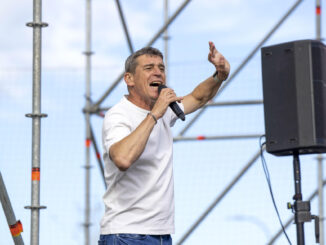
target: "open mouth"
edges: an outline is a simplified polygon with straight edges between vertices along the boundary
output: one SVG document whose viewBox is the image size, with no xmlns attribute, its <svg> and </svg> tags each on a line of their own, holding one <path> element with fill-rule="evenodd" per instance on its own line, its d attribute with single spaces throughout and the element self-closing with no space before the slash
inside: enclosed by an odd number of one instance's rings
<svg viewBox="0 0 326 245">
<path fill-rule="evenodd" d="M 152 83 L 151 81 L 150 86 L 155 87 L 157 87 L 163 83 L 156 81 L 153 82 Z"/>
</svg>

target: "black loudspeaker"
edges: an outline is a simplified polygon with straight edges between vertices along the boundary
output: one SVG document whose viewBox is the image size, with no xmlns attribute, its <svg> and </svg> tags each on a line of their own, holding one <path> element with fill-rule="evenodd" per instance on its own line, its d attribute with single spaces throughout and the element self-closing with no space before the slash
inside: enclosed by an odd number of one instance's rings
<svg viewBox="0 0 326 245">
<path fill-rule="evenodd" d="M 261 48 L 263 89 L 266 142 L 266 151 L 278 156 L 291 155 L 296 152 L 300 154 L 322 153 L 326 152 L 326 46 L 321 42 L 314 40 L 301 40 Z"/>
</svg>

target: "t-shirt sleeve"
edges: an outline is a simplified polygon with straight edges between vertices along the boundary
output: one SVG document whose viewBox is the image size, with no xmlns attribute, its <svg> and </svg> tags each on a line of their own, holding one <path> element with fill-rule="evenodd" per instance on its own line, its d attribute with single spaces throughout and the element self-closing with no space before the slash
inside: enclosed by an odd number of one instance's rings
<svg viewBox="0 0 326 245">
<path fill-rule="evenodd" d="M 107 113 L 104 120 L 103 125 L 102 131 L 103 137 L 103 142 L 104 150 L 107 154 L 108 153 L 111 146 L 115 143 L 121 140 L 130 134 L 132 130 L 131 131 L 131 126 L 127 117 L 118 112 L 113 112 L 111 113 Z"/>
<path fill-rule="evenodd" d="M 168 107 L 168 110 L 170 114 L 170 127 L 173 127 L 177 119 L 179 119 L 175 113 L 174 113 L 170 107 Z M 177 103 L 182 111 L 184 112 L 184 107 L 182 103 L 178 103 L 177 101 Z"/>
</svg>

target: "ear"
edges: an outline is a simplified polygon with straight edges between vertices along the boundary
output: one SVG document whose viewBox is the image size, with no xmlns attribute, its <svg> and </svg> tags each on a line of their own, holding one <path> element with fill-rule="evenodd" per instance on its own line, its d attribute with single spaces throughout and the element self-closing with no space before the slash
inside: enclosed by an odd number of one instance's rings
<svg viewBox="0 0 326 245">
<path fill-rule="evenodd" d="M 124 79 L 127 85 L 128 86 L 132 86 L 130 87 L 134 86 L 134 78 L 132 73 L 128 72 L 127 71 L 124 75 Z"/>
</svg>

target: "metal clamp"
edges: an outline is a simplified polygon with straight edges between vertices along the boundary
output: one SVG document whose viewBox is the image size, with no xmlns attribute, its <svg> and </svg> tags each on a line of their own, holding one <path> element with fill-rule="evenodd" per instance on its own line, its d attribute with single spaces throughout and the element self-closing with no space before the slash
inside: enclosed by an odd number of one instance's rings
<svg viewBox="0 0 326 245">
<path fill-rule="evenodd" d="M 29 113 L 25 115 L 26 117 L 33 118 L 38 118 L 36 117 L 41 118 L 46 117 L 49 115 L 42 113 Z"/>
<path fill-rule="evenodd" d="M 88 169 L 92 169 L 93 167 L 94 166 L 89 166 L 86 165 L 82 166 L 83 168 Z"/>
<path fill-rule="evenodd" d="M 33 210 L 37 209 L 37 210 L 41 209 L 45 209 L 48 207 L 44 206 L 26 206 L 23 208 L 28 209 L 32 209 Z"/>
<path fill-rule="evenodd" d="M 37 27 L 42 27 L 40 28 L 45 27 L 49 26 L 48 25 L 48 23 L 42 22 L 30 22 L 26 23 L 26 26 L 30 27 L 34 27 L 32 28 Z"/>
<path fill-rule="evenodd" d="M 92 106 L 87 106 L 82 109 L 82 112 L 85 113 L 95 114 L 100 112 L 100 108 L 99 107 L 95 105 L 90 105 Z"/>
<path fill-rule="evenodd" d="M 92 51 L 85 51 L 81 53 L 85 54 L 83 55 L 90 56 L 94 54 L 94 52 Z"/>
<path fill-rule="evenodd" d="M 305 201 L 297 200 L 299 201 L 295 201 L 293 205 L 290 203 L 287 204 L 288 208 L 288 209 L 292 209 L 292 211 L 295 215 L 295 222 L 296 224 L 300 223 L 302 224 L 306 222 L 311 222 L 313 218 L 314 219 L 315 225 L 315 233 L 316 243 L 319 243 L 320 239 L 319 217 L 315 215 L 312 215 L 310 211 L 310 201 Z"/>
</svg>

